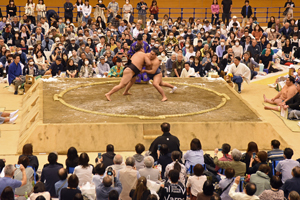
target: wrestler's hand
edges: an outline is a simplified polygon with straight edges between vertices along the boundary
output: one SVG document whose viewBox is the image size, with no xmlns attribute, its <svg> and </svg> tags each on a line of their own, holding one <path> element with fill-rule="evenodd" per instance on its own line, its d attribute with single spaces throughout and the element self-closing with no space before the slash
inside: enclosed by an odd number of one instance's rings
<svg viewBox="0 0 300 200">
<path fill-rule="evenodd" d="M 141 73 L 145 73 L 146 72 L 143 68 L 141 71 Z"/>
</svg>

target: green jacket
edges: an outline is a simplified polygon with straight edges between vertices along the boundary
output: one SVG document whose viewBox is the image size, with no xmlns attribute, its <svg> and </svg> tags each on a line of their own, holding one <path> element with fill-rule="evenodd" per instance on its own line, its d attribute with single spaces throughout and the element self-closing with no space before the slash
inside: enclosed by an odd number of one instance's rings
<svg viewBox="0 0 300 200">
<path fill-rule="evenodd" d="M 255 184 L 257 189 L 255 195 L 259 196 L 264 190 L 268 190 L 271 189 L 270 183 L 270 179 L 268 175 L 260 171 L 255 172 L 257 173 L 251 175 L 250 180 L 250 182 Z"/>
<path fill-rule="evenodd" d="M 238 161 L 219 161 L 217 156 L 215 156 L 214 159 L 214 163 L 221 168 L 225 169 L 231 167 L 229 168 L 233 168 L 235 171 L 235 176 L 243 176 L 241 177 L 245 176 L 246 170 L 246 164 L 244 162 Z"/>
</svg>

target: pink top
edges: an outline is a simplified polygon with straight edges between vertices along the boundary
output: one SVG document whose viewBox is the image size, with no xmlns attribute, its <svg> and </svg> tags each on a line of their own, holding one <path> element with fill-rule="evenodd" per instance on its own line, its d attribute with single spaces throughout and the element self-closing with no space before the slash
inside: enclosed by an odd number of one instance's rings
<svg viewBox="0 0 300 200">
<path fill-rule="evenodd" d="M 219 14 L 219 5 L 217 4 L 218 5 L 213 4 L 212 3 L 211 8 L 212 13 Z"/>
</svg>

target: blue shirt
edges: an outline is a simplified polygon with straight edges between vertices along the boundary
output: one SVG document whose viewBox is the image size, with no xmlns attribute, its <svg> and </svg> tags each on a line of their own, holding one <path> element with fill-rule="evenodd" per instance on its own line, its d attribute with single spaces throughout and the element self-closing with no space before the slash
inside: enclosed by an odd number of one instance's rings
<svg viewBox="0 0 300 200">
<path fill-rule="evenodd" d="M 7 177 L 2 177 L 4 178 L 0 178 L 0 194 L 1 194 L 5 187 L 10 186 L 13 190 L 14 192 L 16 187 L 17 188 L 21 187 L 22 183 L 21 181 L 17 180 Z"/>
<path fill-rule="evenodd" d="M 199 150 L 193 151 L 194 150 L 189 150 L 184 154 L 183 158 L 184 158 L 186 162 L 185 165 L 187 169 L 189 169 L 191 165 L 201 164 L 202 166 L 204 163 L 203 150 Z"/>
<path fill-rule="evenodd" d="M 223 47 L 220 45 L 216 47 L 216 53 L 219 58 L 223 57 L 223 54 L 225 50 L 225 44 Z"/>
<path fill-rule="evenodd" d="M 9 77 L 8 82 L 9 80 L 9 86 L 13 81 L 14 79 L 15 81 L 15 78 L 20 76 L 21 74 L 22 76 L 22 69 L 20 64 L 19 62 L 17 66 L 15 62 L 12 62 L 9 66 L 8 73 Z"/>
<path fill-rule="evenodd" d="M 111 190 L 116 190 L 119 194 L 119 196 L 122 190 L 122 185 L 120 181 L 116 178 L 114 178 L 114 186 L 116 187 L 105 187 L 102 182 L 100 185 L 96 186 L 96 199 L 99 200 L 106 200 L 108 199 L 108 195 Z"/>
<path fill-rule="evenodd" d="M 246 16 L 248 16 L 248 7 L 250 6 L 246 6 Z"/>
<path fill-rule="evenodd" d="M 55 191 L 59 199 L 60 199 L 61 190 L 64 188 L 67 188 L 68 187 L 68 183 L 67 179 L 65 180 L 61 180 L 55 183 Z M 60 188 L 60 190 L 58 193 L 58 189 Z"/>
</svg>

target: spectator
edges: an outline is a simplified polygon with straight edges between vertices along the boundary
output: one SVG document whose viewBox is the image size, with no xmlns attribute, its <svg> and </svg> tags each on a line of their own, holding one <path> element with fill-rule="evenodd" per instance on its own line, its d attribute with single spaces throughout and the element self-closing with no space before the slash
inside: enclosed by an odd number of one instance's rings
<svg viewBox="0 0 300 200">
<path fill-rule="evenodd" d="M 272 150 L 267 152 L 268 154 L 268 159 L 271 161 L 278 160 L 282 160 L 284 159 L 283 154 L 283 150 L 279 149 L 280 145 L 280 142 L 277 140 L 275 139 L 271 141 L 271 148 Z"/>
<path fill-rule="evenodd" d="M 259 61 L 259 57 L 262 51 L 263 50 L 261 50 L 259 45 L 257 45 L 257 41 L 258 40 L 254 39 L 253 38 L 251 46 L 248 47 L 247 51 L 249 51 L 252 58 L 255 58 L 253 59 L 257 62 Z"/>
<path fill-rule="evenodd" d="M 155 182 L 159 181 L 161 176 L 160 173 L 159 169 L 153 168 L 154 164 L 154 160 L 153 157 L 149 156 L 146 156 L 144 159 L 145 168 L 140 169 L 139 172 L 140 176 L 146 177 L 148 180 L 155 181 Z M 163 166 L 162 167 L 163 169 Z"/>
<path fill-rule="evenodd" d="M 89 18 L 90 20 L 90 15 L 92 10 L 92 6 L 90 5 L 89 4 L 89 0 L 85 0 L 85 2 L 83 6 L 82 7 L 82 12 L 83 14 L 82 21 L 88 23 Z"/>
<path fill-rule="evenodd" d="M 128 22 L 132 23 L 133 16 L 130 14 L 133 12 L 133 8 L 132 5 L 131 5 L 129 0 L 126 0 L 126 4 L 123 5 L 123 20 L 127 20 Z"/>
<path fill-rule="evenodd" d="M 186 191 L 185 187 L 179 180 L 180 178 L 179 171 L 175 170 L 170 170 L 170 172 L 168 174 L 168 181 L 165 182 L 164 186 L 161 186 L 161 187 L 158 193 L 161 200 L 162 199 L 185 199 L 186 197 Z"/>
<path fill-rule="evenodd" d="M 78 162 L 79 160 L 77 150 L 75 147 L 70 147 L 68 150 L 67 154 L 67 158 L 65 162 L 66 166 L 66 169 L 69 174 L 69 169 L 70 167 L 72 168 L 76 168 L 74 167 L 78 166 Z"/>
<path fill-rule="evenodd" d="M 222 20 L 225 24 L 227 26 L 229 22 L 231 12 L 232 8 L 232 0 L 222 0 L 221 7 L 222 12 L 223 12 L 222 16 Z"/>
<path fill-rule="evenodd" d="M 190 62 L 185 62 L 185 66 L 182 71 L 180 77 L 181 78 L 185 78 L 194 77 L 196 76 L 195 71 L 195 69 L 191 67 L 190 66 Z M 192 46 L 191 48 L 193 48 Z"/>
<path fill-rule="evenodd" d="M 131 190 L 129 195 L 132 199 L 133 200 L 147 200 L 148 196 L 152 194 L 151 193 L 149 189 L 147 187 L 147 179 L 143 176 L 139 178 L 136 185 L 136 189 L 133 189 Z"/>
<path fill-rule="evenodd" d="M 9 186 L 8 186 L 4 188 L 1 194 L 1 199 L 4 200 L 13 200 L 15 199 L 14 194 L 14 193 L 13 189 Z"/>
<path fill-rule="evenodd" d="M 84 63 L 80 70 L 79 75 L 80 78 L 91 78 L 93 75 L 93 71 L 94 73 L 92 65 L 91 66 L 90 62 L 88 58 L 85 58 L 84 61 Z"/>
<path fill-rule="evenodd" d="M 197 200 L 210 200 L 214 193 L 214 188 L 213 184 L 211 180 L 206 180 L 203 185 L 203 187 L 202 192 L 199 192 L 197 196 Z"/>
<path fill-rule="evenodd" d="M 92 180 L 96 187 L 101 184 L 105 175 L 105 169 L 106 169 L 104 164 L 102 163 L 98 163 L 95 168 L 94 170 L 95 174 L 94 176 L 93 174 L 93 178 Z"/>
<path fill-rule="evenodd" d="M 173 162 L 167 165 L 165 169 L 165 172 L 164 177 L 167 177 L 169 173 L 170 170 L 176 170 L 180 172 L 180 176 L 179 181 L 183 184 L 185 184 L 186 174 L 187 168 L 182 164 L 178 162 L 181 160 L 181 152 L 177 151 L 173 151 L 171 154 L 171 157 Z"/>
<path fill-rule="evenodd" d="M 37 76 L 39 75 L 38 70 L 38 66 L 34 64 L 33 58 L 29 58 L 28 61 L 28 65 L 27 63 L 23 69 L 23 73 L 25 76 L 28 75 Z"/>
<path fill-rule="evenodd" d="M 61 191 L 60 200 L 73 200 L 74 196 L 78 193 L 80 193 L 82 192 L 78 189 L 77 189 L 79 182 L 79 180 L 77 176 L 75 175 L 77 174 L 72 174 L 68 179 L 68 187 L 61 189 Z"/>
<path fill-rule="evenodd" d="M 37 156 L 36 156 L 32 154 L 33 152 L 33 148 L 32 144 L 28 143 L 30 144 L 25 144 L 23 147 L 22 151 L 22 155 L 19 156 L 19 159 L 24 156 L 27 156 L 28 157 L 30 162 L 29 161 L 29 166 L 30 166 L 36 171 L 37 171 L 39 166 L 39 162 Z"/>
<path fill-rule="evenodd" d="M 70 3 L 70 0 L 66 0 L 66 3 L 64 5 L 65 13 L 64 11 L 65 15 L 64 13 L 65 20 L 66 22 L 70 21 L 68 22 L 73 23 L 73 8 L 74 10 L 73 5 L 74 4 Z"/>
<path fill-rule="evenodd" d="M 84 199 L 81 193 L 76 193 L 73 199 L 74 200 L 84 200 Z"/>
<path fill-rule="evenodd" d="M 216 48 L 216 53 L 219 59 L 221 59 L 223 56 L 224 51 L 225 53 L 225 39 L 221 39 L 220 42 L 220 46 L 219 44 Z"/>
<path fill-rule="evenodd" d="M 271 200 L 284 199 L 284 194 L 283 190 L 280 189 L 282 185 L 282 183 L 280 177 L 276 176 L 272 176 L 272 178 L 270 180 L 271 189 L 269 190 L 264 190 L 259 196 L 260 200 Z"/>
<path fill-rule="evenodd" d="M 17 8 L 14 2 L 14 0 L 9 0 L 9 3 L 6 7 L 7 18 L 11 18 L 15 16 L 16 16 Z"/>
<path fill-rule="evenodd" d="M 50 192 L 46 191 L 45 184 L 42 182 L 37 182 L 34 187 L 33 193 L 29 196 L 30 200 L 42 200 L 39 197 L 41 196 L 45 198 L 45 200 L 51 200 Z"/>
<path fill-rule="evenodd" d="M 245 0 L 245 4 L 242 8 L 241 14 L 243 19 L 242 23 L 242 27 L 244 27 L 245 23 L 247 23 L 249 18 L 252 16 L 252 8 L 249 4 L 249 0 Z"/>
<path fill-rule="evenodd" d="M 145 146 L 142 144 L 140 143 L 136 145 L 135 148 L 136 153 L 137 154 L 133 155 L 133 157 L 135 160 L 135 167 L 137 171 L 138 171 L 143 168 L 145 167 L 144 162 L 144 156 L 142 154 L 145 150 Z"/>
<path fill-rule="evenodd" d="M 22 180 L 17 180 L 13 179 L 13 178 L 15 174 L 15 170 L 16 170 L 14 166 L 13 165 L 9 165 L 5 166 L 4 171 L 4 177 L 0 178 L 0 193 L 2 193 L 4 189 L 8 186 L 12 188 L 14 190 L 17 188 L 19 188 L 26 185 L 27 183 L 27 177 L 25 168 L 21 163 L 19 168 L 22 174 Z"/>
<path fill-rule="evenodd" d="M 244 190 L 246 191 L 244 193 L 236 192 L 237 187 L 240 183 L 240 176 L 237 176 L 235 180 L 233 185 L 231 187 L 229 192 L 229 196 L 234 200 L 259 200 L 259 198 L 255 195 L 254 195 L 257 189 L 255 184 L 251 183 L 247 183 Z"/>
<path fill-rule="evenodd" d="M 278 177 L 281 173 L 282 177 L 282 182 L 285 183 L 285 181 L 292 178 L 293 177 L 291 173 L 292 169 L 297 166 L 300 166 L 299 162 L 295 161 L 291 159 L 293 155 L 293 150 L 290 148 L 285 148 L 284 152 L 284 156 L 285 160 L 280 161 L 277 165 L 275 169 L 276 170 L 276 174 Z M 298 171 L 293 171 L 296 172 L 297 172 L 297 176 L 299 174 L 300 177 L 300 172 L 298 173 Z M 298 170 L 300 170 L 300 168 L 295 168 Z M 288 196 L 286 195 L 285 195 L 286 197 Z"/>
<path fill-rule="evenodd" d="M 268 175 L 271 169 L 270 168 L 267 164 L 261 164 L 258 169 L 258 171 L 254 174 L 251 175 L 250 179 L 250 183 L 254 183 L 256 185 L 257 189 L 255 193 L 257 196 L 261 194 L 264 190 L 271 189 L 270 183 L 270 179 Z"/>
<path fill-rule="evenodd" d="M 240 151 L 236 149 L 233 149 L 231 154 L 233 159 L 233 161 L 219 161 L 217 156 L 218 150 L 219 149 L 215 149 L 215 152 L 214 163 L 221 168 L 225 169 L 230 167 L 234 169 L 236 177 L 237 176 L 244 176 L 246 171 L 246 164 L 240 161 L 242 157 L 242 155 Z"/>
<path fill-rule="evenodd" d="M 44 18 L 45 16 L 46 7 L 44 3 L 44 0 L 39 0 L 37 5 L 36 6 L 36 11 L 38 12 L 37 15 L 37 21 L 41 21 L 41 18 Z M 45 32 L 48 32 L 49 27 L 49 23 L 48 25 L 47 23 L 48 27 L 46 30 L 44 26 Z M 44 21 L 43 25 L 45 23 Z"/>
<path fill-rule="evenodd" d="M 116 64 L 116 65 L 111 68 L 108 74 L 108 76 L 109 78 L 114 77 L 121 77 L 123 76 L 123 72 L 124 68 L 122 65 L 122 59 L 118 58 L 117 57 Z"/>
<path fill-rule="evenodd" d="M 33 171 L 32 167 L 28 166 L 30 162 L 28 157 L 24 156 L 20 158 L 19 159 L 18 163 L 19 165 L 21 164 L 24 166 L 27 179 L 27 183 L 25 185 L 15 189 L 15 194 L 20 196 L 24 196 L 26 193 L 29 194 L 31 193 L 33 189 L 32 182 L 34 179 L 34 169 Z M 23 175 L 21 170 L 19 169 L 21 168 L 17 168 L 14 173 L 14 179 L 17 180 L 22 181 L 23 179 Z"/>
<path fill-rule="evenodd" d="M 157 160 L 157 155 L 158 145 L 161 144 L 165 144 L 167 145 L 169 149 L 169 153 L 173 153 L 171 152 L 176 151 L 182 152 L 180 150 L 180 146 L 178 138 L 170 133 L 170 124 L 168 123 L 162 123 L 160 127 L 161 127 L 161 131 L 163 132 L 163 135 L 156 138 L 151 144 L 149 150 L 151 152 L 151 156 L 155 159 L 153 160 Z"/>
<path fill-rule="evenodd" d="M 229 191 L 233 184 L 234 183 L 235 171 L 234 169 L 229 167 L 230 168 L 226 168 L 225 173 L 226 178 L 221 180 L 219 183 L 219 186 L 222 191 L 221 198 L 223 200 L 231 200 L 231 197 L 229 195 Z M 240 190 L 236 189 L 236 193 L 237 192 Z"/>
<path fill-rule="evenodd" d="M 74 64 L 74 60 L 70 59 L 69 59 L 67 63 L 66 69 L 67 77 L 70 78 L 75 78 L 77 74 L 77 72 L 78 66 Z"/>
<path fill-rule="evenodd" d="M 204 161 L 203 154 L 202 146 L 200 140 L 196 138 L 195 138 L 191 141 L 190 146 L 190 150 L 189 150 L 185 153 L 183 157 L 185 161 L 185 166 L 187 170 L 191 167 L 191 165 L 193 166 L 197 164 L 199 164 L 204 165 Z"/>
<path fill-rule="evenodd" d="M 229 155 L 230 149 L 231 151 L 231 146 L 229 144 L 225 143 L 222 145 L 222 151 L 223 157 L 219 158 L 219 161 L 232 161 L 233 159 L 231 155 Z M 217 171 L 220 169 L 217 165 L 215 169 Z M 224 168 L 222 171 L 225 170 Z"/>
<path fill-rule="evenodd" d="M 120 195 L 120 194 L 122 190 L 122 185 L 116 176 L 116 174 L 114 170 L 113 172 L 113 176 L 106 175 L 103 179 L 103 181 L 100 185 L 96 186 L 96 199 L 99 200 L 107 200 L 109 196 L 116 196 L 109 193 L 114 190 Z M 114 185 L 112 187 L 112 185 L 114 181 Z M 114 191 L 113 193 L 115 193 Z"/>
<path fill-rule="evenodd" d="M 126 166 L 124 169 L 119 170 L 118 174 L 117 176 L 120 181 L 122 185 L 122 191 L 120 194 L 120 198 L 123 200 L 130 200 L 130 198 L 129 194 L 132 188 L 136 185 L 137 179 L 141 178 L 140 177 L 139 173 L 135 168 L 135 159 L 132 157 L 128 157 L 125 162 Z"/>
<path fill-rule="evenodd" d="M 101 162 L 104 164 L 105 168 L 114 164 L 114 158 L 116 154 L 114 152 L 114 146 L 112 144 L 108 144 L 106 147 L 106 153 L 102 154 L 103 161 Z M 105 60 L 100 58 L 101 63 L 102 65 L 102 60 Z M 108 65 L 107 62 L 106 64 Z M 99 68 L 99 63 L 98 66 Z"/>
<path fill-rule="evenodd" d="M 118 155 L 115 155 L 113 160 L 114 164 L 110 166 L 109 165 L 106 169 L 107 172 L 108 168 L 108 167 L 112 167 L 112 169 L 116 171 L 117 174 L 118 172 L 118 171 L 126 167 L 125 166 L 123 163 L 123 159 L 121 155 L 117 154 Z"/>
<path fill-rule="evenodd" d="M 116 190 L 112 190 L 109 192 L 108 199 L 111 200 L 119 200 L 119 194 Z"/>
<path fill-rule="evenodd" d="M 282 185 L 282 189 L 284 192 L 284 196 L 287 198 L 292 191 L 297 191 L 295 192 L 300 193 L 300 188 L 298 187 L 300 182 L 300 168 L 298 165 L 291 170 L 291 176 L 293 176 L 289 179 L 285 180 L 283 187 Z M 278 163 L 277 167 L 279 165 Z M 281 160 L 280 162 L 282 162 Z"/>
<path fill-rule="evenodd" d="M 265 164 L 267 165 L 268 164 L 267 162 L 268 158 L 266 157 L 268 157 L 266 152 L 264 151 L 259 151 L 255 157 L 255 158 L 252 155 L 250 162 L 248 170 L 248 174 L 253 174 L 259 169 L 260 165 Z M 256 162 L 256 163 L 254 166 L 253 163 L 255 159 Z"/>
<path fill-rule="evenodd" d="M 158 17 L 159 9 L 157 5 L 157 1 L 155 0 L 152 1 L 152 2 L 149 10 L 151 15 L 153 15 L 155 20 L 158 20 Z"/>
<path fill-rule="evenodd" d="M 88 154 L 84 152 L 80 154 L 78 165 L 79 163 L 79 165 L 75 167 L 74 172 L 74 174 L 76 174 L 79 180 L 79 186 L 82 186 L 87 183 L 87 182 L 92 183 L 92 176 L 93 166 L 91 165 L 89 165 L 89 158 Z"/>
<path fill-rule="evenodd" d="M 56 182 L 54 186 L 55 186 L 56 195 L 57 195 L 60 200 L 61 198 L 61 191 L 63 188 L 67 188 L 68 186 L 68 176 L 67 169 L 63 168 L 60 168 L 58 171 L 58 175 L 60 180 L 57 182 Z"/>
<path fill-rule="evenodd" d="M 172 66 L 172 67 L 171 77 L 180 77 L 180 75 L 184 67 L 184 63 L 185 63 L 183 58 L 183 54 L 181 53 L 180 52 L 177 56 L 177 61 L 174 62 Z"/>
<path fill-rule="evenodd" d="M 298 192 L 294 191 L 290 192 L 290 193 L 288 197 L 288 200 L 299 200 L 300 198 L 300 196 Z"/>
<path fill-rule="evenodd" d="M 213 2 L 211 6 L 212 17 L 211 18 L 211 22 L 212 26 L 213 24 L 217 24 L 219 21 L 219 11 L 220 9 L 218 4 L 218 0 L 213 0 Z"/>
<path fill-rule="evenodd" d="M 293 10 L 295 7 L 294 1 L 293 3 L 292 0 L 287 0 L 286 4 L 285 2 L 284 8 L 287 10 L 284 11 L 284 15 L 288 15 L 289 14 L 293 15 Z"/>
<path fill-rule="evenodd" d="M 54 184 L 61 179 L 59 178 L 58 174 L 58 170 L 63 167 L 62 166 L 62 165 L 57 163 L 57 159 L 58 159 L 57 155 L 54 153 L 50 153 L 48 156 L 48 160 L 49 164 L 44 166 L 44 167 L 42 170 L 41 178 L 41 182 L 45 183 L 45 187 L 48 192 L 50 193 L 51 197 L 57 197 Z M 39 191 L 42 192 L 44 191 Z"/>
<path fill-rule="evenodd" d="M 138 19 L 141 20 L 142 20 L 142 23 L 144 29 L 146 26 L 146 13 L 148 8 L 147 3 L 144 2 L 144 0 L 141 0 L 137 5 L 138 15 Z"/>
<path fill-rule="evenodd" d="M 25 6 L 25 13 L 27 17 L 31 22 L 32 24 L 36 24 L 35 21 L 35 15 L 34 17 L 35 12 L 34 11 L 35 7 L 35 3 L 33 3 L 33 0 L 27 0 L 27 2 Z"/>
<path fill-rule="evenodd" d="M 8 81 L 10 86 L 13 83 L 15 86 L 15 93 L 13 94 L 17 95 L 18 93 L 18 87 L 22 85 L 25 81 L 25 77 L 22 76 L 22 68 L 20 64 L 20 55 L 18 54 L 13 55 L 13 57 L 14 61 L 10 64 L 8 71 Z"/>
<path fill-rule="evenodd" d="M 278 32 L 283 35 L 287 37 L 285 38 L 289 38 L 293 31 L 293 29 L 291 28 L 289 23 L 287 22 L 283 25 L 285 26 L 281 28 Z"/>
<path fill-rule="evenodd" d="M 197 198 L 198 193 L 203 192 L 203 186 L 207 178 L 204 174 L 203 176 L 204 169 L 202 165 L 200 164 L 196 164 L 193 169 L 194 173 L 194 175 L 189 177 L 186 184 L 187 192 L 188 195 L 190 195 L 191 200 L 196 200 Z"/>
</svg>

